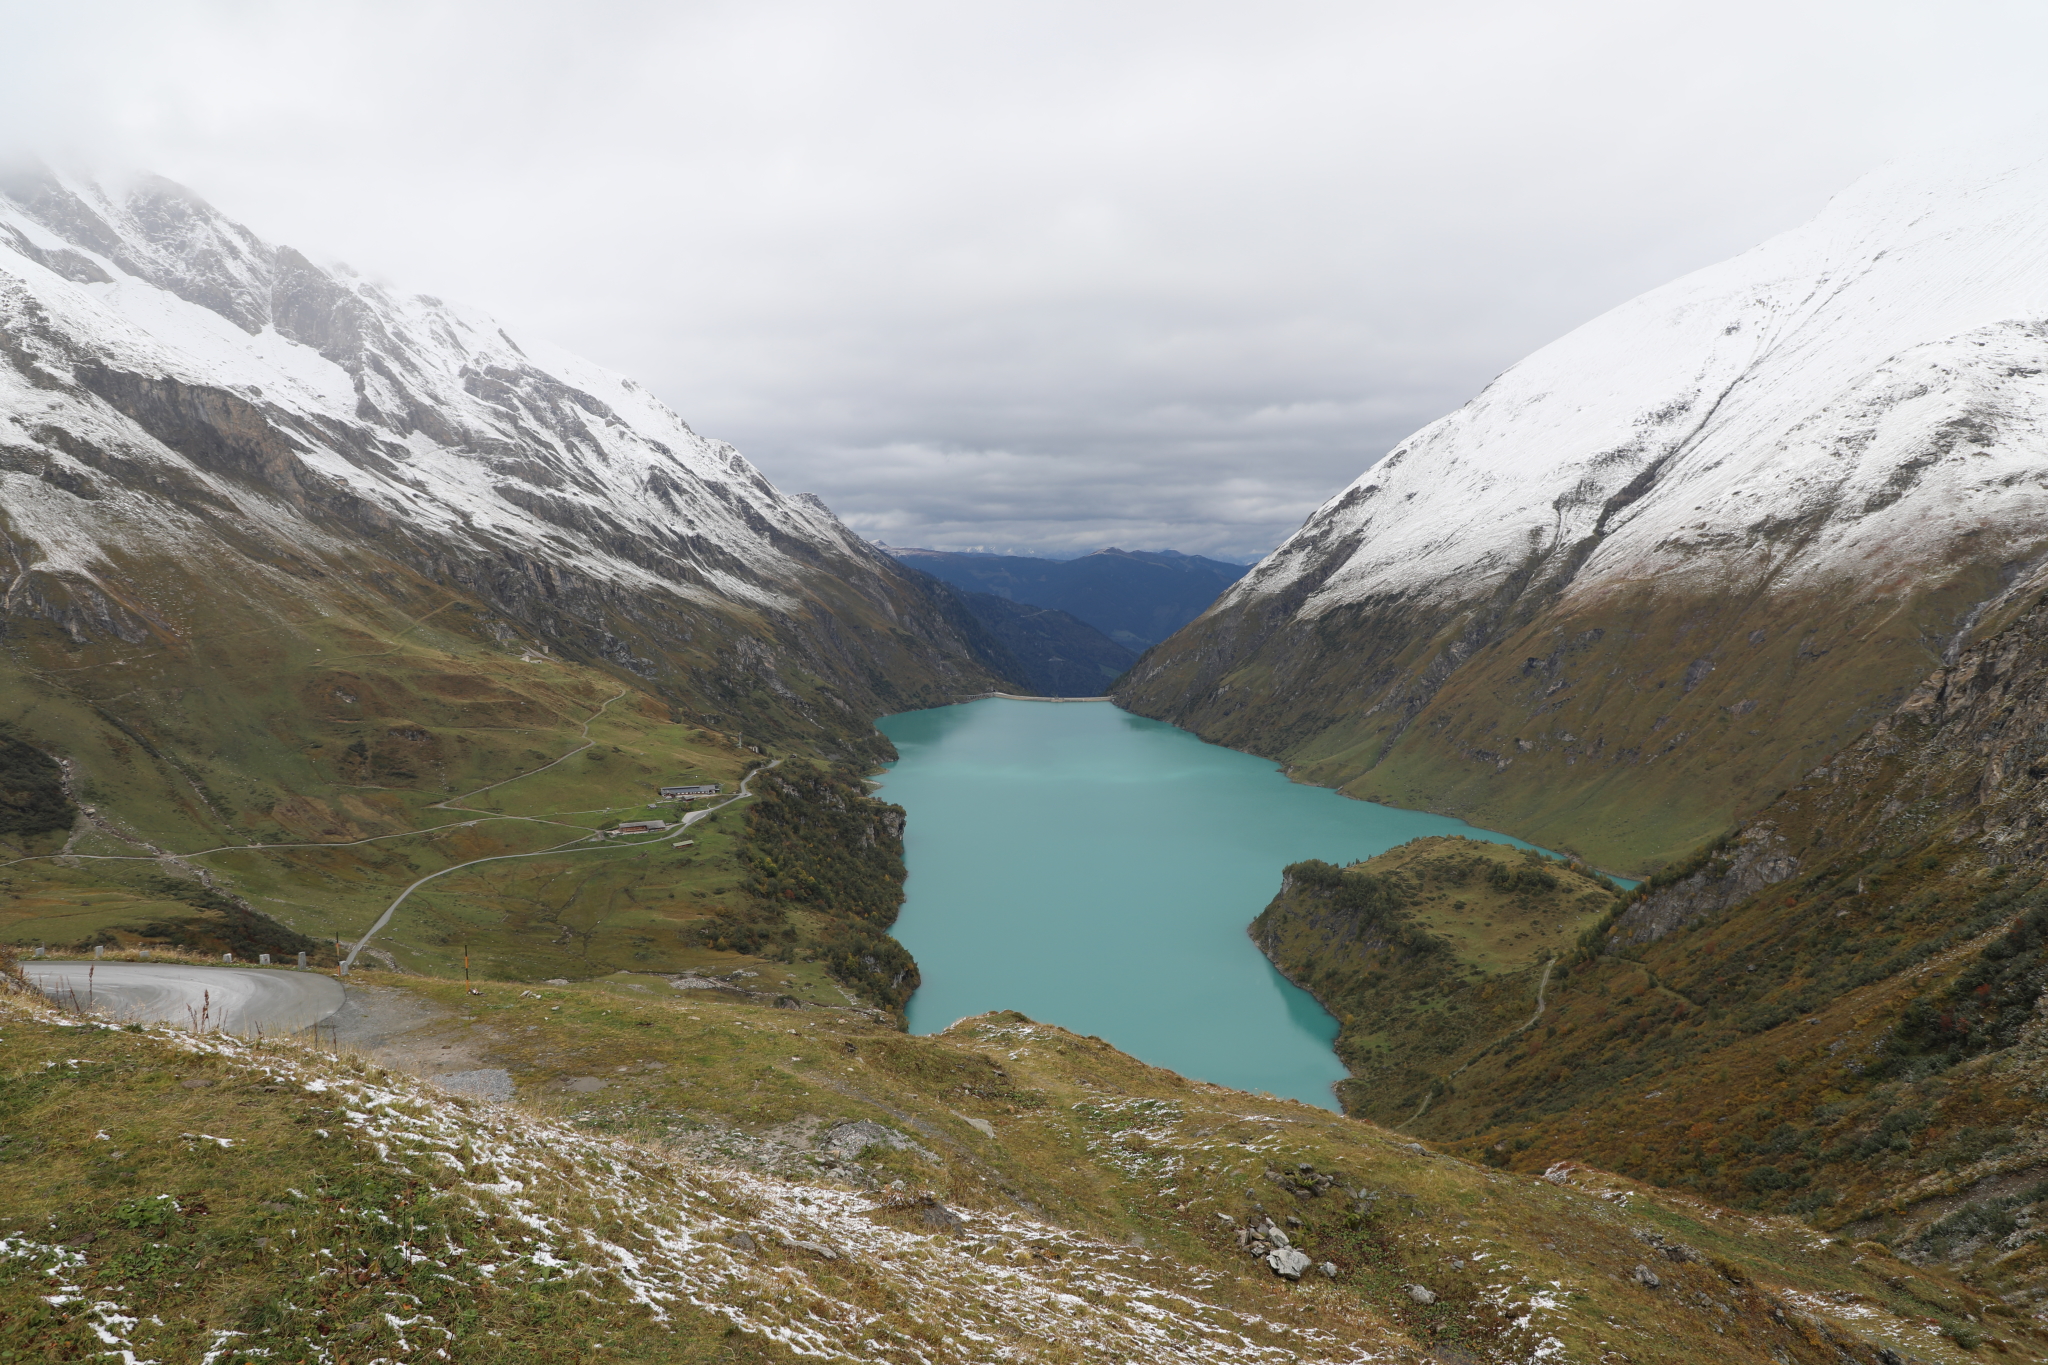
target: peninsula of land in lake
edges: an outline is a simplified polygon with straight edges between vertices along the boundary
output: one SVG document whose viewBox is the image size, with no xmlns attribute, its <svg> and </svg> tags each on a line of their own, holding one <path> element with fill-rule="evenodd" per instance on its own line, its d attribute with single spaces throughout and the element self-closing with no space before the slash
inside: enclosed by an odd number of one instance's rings
<svg viewBox="0 0 2048 1365">
<path fill-rule="evenodd" d="M 936 1032 L 965 1016 L 1003 1007 L 1103 1039 L 1147 1061 L 1214 1082 L 1335 1106 L 1330 1087 L 1346 1074 L 1331 1048 L 1337 1022 L 1265 961 L 1245 927 L 1273 899 L 1284 866 L 1311 857 L 1346 864 L 1424 835 L 1456 833 L 1526 846 L 1442 816 L 1385 807 L 1292 783 L 1270 761 L 1203 742 L 1189 733 L 1103 703 L 1058 705 L 993 698 L 888 717 L 879 723 L 900 751 L 880 795 L 907 808 L 908 899 L 894 932 L 917 959 L 925 982 L 907 1007 L 913 1032 Z"/>
</svg>

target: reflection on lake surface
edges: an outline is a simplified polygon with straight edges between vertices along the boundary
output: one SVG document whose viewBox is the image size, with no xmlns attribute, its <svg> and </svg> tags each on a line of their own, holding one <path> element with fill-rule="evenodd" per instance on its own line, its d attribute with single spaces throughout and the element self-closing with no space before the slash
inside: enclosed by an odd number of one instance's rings
<svg viewBox="0 0 2048 1365">
<path fill-rule="evenodd" d="M 1329 1087 L 1345 1073 L 1330 1048 L 1337 1022 L 1272 968 L 1244 931 L 1277 891 L 1283 866 L 1312 857 L 1343 865 L 1423 835 L 1460 834 L 1528 846 L 1450 818 L 1374 805 L 1289 782 L 1270 761 L 1204 743 L 1185 731 L 1099 703 L 1058 704 L 990 699 L 887 717 L 879 725 L 901 752 L 878 795 L 907 808 L 908 899 L 893 933 L 917 958 L 924 982 L 908 1007 L 913 1032 L 937 1032 L 963 1016 L 1006 1008 L 1104 1040 L 1148 1062 L 1203 1080 L 1335 1107 Z"/>
</svg>

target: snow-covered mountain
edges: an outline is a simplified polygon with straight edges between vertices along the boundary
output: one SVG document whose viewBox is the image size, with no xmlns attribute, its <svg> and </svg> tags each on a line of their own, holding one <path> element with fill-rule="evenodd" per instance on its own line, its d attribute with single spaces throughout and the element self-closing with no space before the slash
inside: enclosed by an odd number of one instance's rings
<svg viewBox="0 0 2048 1365">
<path fill-rule="evenodd" d="M 1683 830 L 1647 830 L 1606 843 L 1607 856 L 1639 863 L 1781 785 L 1802 751 L 1873 715 L 1987 619 L 2034 592 L 2048 522 L 2048 168 L 2038 163 L 1971 180 L 1893 166 L 1850 188 L 1810 223 L 1616 308 L 1517 364 L 1464 407 L 1416 433 L 1324 506 L 1199 621 L 1136 669 L 1130 700 L 1229 742 L 1265 746 L 1355 789 L 1459 809 L 1566 840 L 1577 823 L 1625 814 L 1583 802 L 1592 788 L 1639 792 L 1647 765 L 1703 774 L 1709 749 L 1736 768 L 1673 800 L 1705 813 Z M 1700 745 L 1712 701 L 1744 720 L 1729 743 Z M 1661 703 L 1622 705 L 1668 682 Z"/>
<path fill-rule="evenodd" d="M 846 529 L 816 497 L 780 493 L 731 446 L 702 438 L 637 384 L 434 297 L 400 295 L 262 240 L 173 183 L 145 178 L 121 193 L 39 170 L 0 181 L 0 505 L 10 564 L 6 611 L 58 621 L 74 638 L 178 636 L 188 581 L 161 565 L 206 566 L 211 591 L 263 601 L 307 592 L 306 562 L 345 575 L 380 557 L 488 602 L 520 636 L 657 677 L 678 665 L 663 655 L 710 621 L 727 624 L 746 670 L 774 672 L 780 658 L 874 702 L 872 678 L 898 673 L 907 684 L 973 687 L 989 676 L 956 611 Z"/>
</svg>

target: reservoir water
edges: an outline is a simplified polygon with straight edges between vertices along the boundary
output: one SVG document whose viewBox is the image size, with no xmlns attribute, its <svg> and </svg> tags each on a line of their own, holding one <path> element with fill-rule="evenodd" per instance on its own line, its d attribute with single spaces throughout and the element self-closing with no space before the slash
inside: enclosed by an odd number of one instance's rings
<svg viewBox="0 0 2048 1365">
<path fill-rule="evenodd" d="M 1245 932 L 1277 891 L 1284 865 L 1311 857 L 1346 864 L 1423 835 L 1458 834 L 1529 847 L 1446 817 L 1380 806 L 1290 782 L 1272 762 L 1203 742 L 1188 732 L 1102 704 L 988 700 L 885 717 L 879 724 L 900 752 L 878 795 L 907 809 L 907 899 L 894 933 L 918 960 L 924 982 L 907 1007 L 912 1032 L 933 1033 L 968 1015 L 1006 1008 L 1106 1041 L 1150 1063 L 1216 1083 L 1335 1107 L 1330 1087 L 1346 1073 L 1331 1049 L 1337 1022 L 1272 968 Z"/>
</svg>

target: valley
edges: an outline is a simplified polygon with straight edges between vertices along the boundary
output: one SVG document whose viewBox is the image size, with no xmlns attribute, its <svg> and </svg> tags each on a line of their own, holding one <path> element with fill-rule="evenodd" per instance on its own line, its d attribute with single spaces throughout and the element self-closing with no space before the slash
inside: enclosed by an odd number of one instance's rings
<svg viewBox="0 0 2048 1365">
<path fill-rule="evenodd" d="M 1172 551 L 1128 551 L 1112 547 L 1073 559 L 1057 560 L 1021 556 L 889 547 L 890 556 L 971 592 L 1060 611 L 1079 619 L 1135 655 L 1170 636 L 1198 616 L 1229 586 L 1245 574 L 1244 566 Z"/>
<path fill-rule="evenodd" d="M 1015 661 L 944 586 L 898 569 L 811 498 L 781 494 L 729 447 L 702 439 L 636 385 L 424 295 L 404 299 L 260 240 L 175 184 L 146 179 L 124 194 L 38 172 L 1 186 L 0 532 L 10 564 L 0 685 L 10 799 L 0 814 L 0 937 L 12 942 L 365 956 L 390 968 L 448 973 L 469 953 L 479 971 L 536 979 L 637 967 L 748 966 L 762 950 L 836 961 L 893 1009 L 907 992 L 904 963 L 881 970 L 886 927 L 798 909 L 761 911 L 740 807 L 695 823 L 688 845 L 549 850 L 646 808 L 660 785 L 695 780 L 734 785 L 771 760 L 816 800 L 858 781 L 794 775 L 867 764 L 888 751 L 870 721 L 889 710 L 1012 686 Z M 372 924 L 411 886 L 402 914 L 360 948 Z M 807 989 L 837 993 L 816 967 Z"/>
<path fill-rule="evenodd" d="M 0 1171 L 0 1360 L 100 1350 L 159 1360 L 642 1359 L 1939 1362 L 2048 1356 L 2048 1006 L 2048 623 L 2040 526 L 2044 175 L 2034 167 L 1962 190 L 1873 177 L 1803 228 L 1596 318 L 1396 448 L 1251 571 L 1179 553 L 1103 550 L 1070 562 L 874 546 L 624 379 L 429 295 L 407 295 L 261 239 L 169 181 L 108 188 L 35 170 L 0 182 Z M 28 990 L 14 956 L 66 977 L 112 960 L 248 982 L 251 958 L 307 956 L 325 1010 L 311 1035 L 232 1038 L 205 1019 L 121 1023 Z"/>
</svg>

